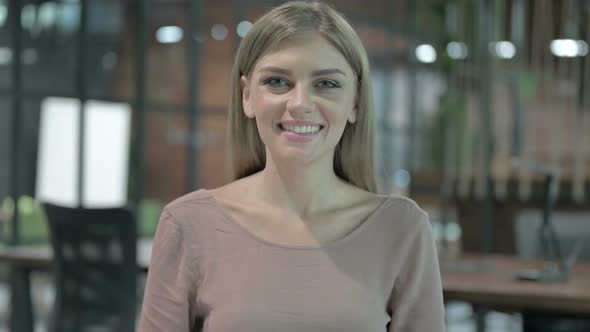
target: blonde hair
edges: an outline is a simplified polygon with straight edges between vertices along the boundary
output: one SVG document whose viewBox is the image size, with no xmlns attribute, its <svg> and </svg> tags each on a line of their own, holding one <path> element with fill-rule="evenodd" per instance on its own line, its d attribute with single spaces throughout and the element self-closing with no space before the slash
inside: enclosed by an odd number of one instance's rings
<svg viewBox="0 0 590 332">
<path fill-rule="evenodd" d="M 245 116 L 242 103 L 242 91 L 240 83 L 241 76 L 249 76 L 257 61 L 268 51 L 280 43 L 308 33 L 319 33 L 339 51 L 346 59 L 357 76 L 357 112 L 355 124 L 347 123 L 342 136 L 335 149 L 334 168 L 336 175 L 353 185 L 373 193 L 377 192 L 373 166 L 374 125 L 369 72 L 369 65 L 366 52 L 359 37 L 343 16 L 329 6 L 318 2 L 292 1 L 275 8 L 266 14 L 255 23 L 240 44 L 233 66 L 231 77 L 231 96 L 229 108 L 229 156 L 234 179 L 239 179 L 264 170 L 266 160 L 264 144 L 259 136 L 255 121 Z"/>
</svg>

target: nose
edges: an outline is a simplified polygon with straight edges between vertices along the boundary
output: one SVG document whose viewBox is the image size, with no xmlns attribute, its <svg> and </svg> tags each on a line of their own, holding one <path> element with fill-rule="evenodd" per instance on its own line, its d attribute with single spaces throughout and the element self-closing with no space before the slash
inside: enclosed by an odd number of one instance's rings
<svg viewBox="0 0 590 332">
<path fill-rule="evenodd" d="M 312 94 L 306 86 L 302 85 L 298 85 L 293 89 L 291 90 L 290 97 L 287 103 L 287 110 L 291 113 L 302 113 L 306 114 L 314 111 L 314 107 L 313 98 Z"/>
</svg>

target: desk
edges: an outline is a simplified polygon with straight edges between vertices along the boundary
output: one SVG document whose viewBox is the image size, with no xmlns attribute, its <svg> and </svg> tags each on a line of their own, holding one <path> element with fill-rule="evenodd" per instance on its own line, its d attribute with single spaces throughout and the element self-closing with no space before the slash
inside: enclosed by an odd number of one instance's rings
<svg viewBox="0 0 590 332">
<path fill-rule="evenodd" d="M 47 246 L 41 246 L 37 247 L 33 246 L 19 246 L 13 247 L 8 246 L 0 248 L 0 264 L 6 264 L 13 267 L 24 268 L 31 270 L 50 270 L 52 266 L 53 253 L 51 247 Z M 151 255 L 152 239 L 139 239 L 137 246 L 137 261 L 138 267 L 142 272 L 147 272 L 148 267 Z"/>
<path fill-rule="evenodd" d="M 567 283 L 561 283 L 549 284 L 515 280 L 516 273 L 524 269 L 539 268 L 543 266 L 543 261 L 525 260 L 509 256 L 491 255 L 467 255 L 457 260 L 441 260 L 441 266 L 444 294 L 445 300 L 460 300 L 487 307 L 491 309 L 524 312 L 545 312 L 590 317 L 590 263 L 578 263 L 573 269 L 570 279 Z"/>
<path fill-rule="evenodd" d="M 15 247 L 6 247 L 0 248 L 0 264 L 10 265 L 13 269 L 12 292 L 11 301 L 12 305 L 11 316 L 11 330 L 21 332 L 32 332 L 34 328 L 34 319 L 32 308 L 32 300 L 30 292 L 30 272 L 34 270 L 37 271 L 48 271 L 52 268 L 53 254 L 50 246 L 38 247 L 19 246 Z M 152 239 L 140 239 L 137 245 L 137 257 L 138 271 L 147 272 L 151 255 L 152 243 Z"/>
</svg>

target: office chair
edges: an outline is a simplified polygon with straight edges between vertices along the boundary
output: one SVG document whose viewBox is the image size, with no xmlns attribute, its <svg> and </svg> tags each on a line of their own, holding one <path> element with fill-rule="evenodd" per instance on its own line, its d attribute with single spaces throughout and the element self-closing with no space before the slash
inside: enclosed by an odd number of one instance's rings
<svg viewBox="0 0 590 332">
<path fill-rule="evenodd" d="M 136 244 L 137 238 L 135 221 L 131 212 L 123 208 L 95 209 L 61 207 L 45 203 L 44 207 L 49 225 L 52 246 L 55 260 L 54 273 L 56 296 L 50 331 L 55 332 L 80 331 L 135 331 L 137 271 Z"/>
</svg>

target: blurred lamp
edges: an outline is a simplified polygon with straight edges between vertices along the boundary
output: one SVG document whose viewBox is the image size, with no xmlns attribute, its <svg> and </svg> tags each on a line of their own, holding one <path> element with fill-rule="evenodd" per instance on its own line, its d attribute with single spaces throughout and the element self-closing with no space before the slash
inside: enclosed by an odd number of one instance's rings
<svg viewBox="0 0 590 332">
<path fill-rule="evenodd" d="M 503 59 L 512 59 L 516 54 L 516 48 L 514 44 L 512 42 L 508 41 L 500 41 L 490 44 L 490 49 L 493 54 L 497 57 Z"/>
<path fill-rule="evenodd" d="M 24 6 L 23 7 L 21 13 L 21 23 L 23 28 L 30 30 L 34 27 L 37 15 L 36 5 L 32 4 L 28 4 Z"/>
<path fill-rule="evenodd" d="M 558 57 L 568 57 L 585 56 L 588 52 L 588 45 L 585 41 L 581 40 L 565 39 L 557 39 L 550 42 L 550 49 L 552 54 Z"/>
<path fill-rule="evenodd" d="M 1 27 L 5 24 L 7 17 L 8 11 L 7 7 L 4 3 L 0 3 L 0 27 Z"/>
<path fill-rule="evenodd" d="M 237 31 L 238 36 L 242 38 L 245 37 L 245 36 L 252 26 L 252 23 L 248 21 L 241 21 L 237 26 L 236 33 Z"/>
<path fill-rule="evenodd" d="M 211 34 L 213 38 L 214 39 L 219 41 L 223 40 L 227 37 L 228 33 L 228 30 L 226 26 L 222 24 L 214 24 L 211 29 Z"/>
<path fill-rule="evenodd" d="M 452 41 L 453 42 L 449 42 L 446 49 L 448 54 L 450 58 L 458 60 L 467 58 L 468 54 L 468 49 L 466 44 L 462 42 Z"/>
<path fill-rule="evenodd" d="M 407 188 L 410 185 L 411 181 L 411 176 L 409 172 L 407 170 L 403 169 L 399 169 L 395 171 L 393 179 L 394 183 L 397 187 L 403 188 Z"/>
<path fill-rule="evenodd" d="M 57 5 L 53 2 L 46 2 L 41 4 L 39 9 L 38 18 L 39 24 L 45 28 L 48 28 L 54 26 L 57 19 L 58 11 Z"/>
<path fill-rule="evenodd" d="M 181 27 L 175 26 L 161 26 L 156 32 L 156 38 L 158 42 L 166 44 L 171 43 L 176 43 L 182 40 L 183 36 L 183 31 Z"/>
<path fill-rule="evenodd" d="M 437 56 L 436 51 L 432 45 L 428 44 L 422 44 L 417 47 L 415 51 L 416 58 L 421 62 L 426 63 L 432 63 L 436 61 Z"/>
</svg>

